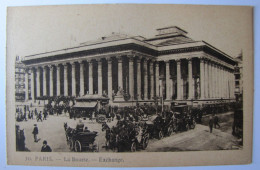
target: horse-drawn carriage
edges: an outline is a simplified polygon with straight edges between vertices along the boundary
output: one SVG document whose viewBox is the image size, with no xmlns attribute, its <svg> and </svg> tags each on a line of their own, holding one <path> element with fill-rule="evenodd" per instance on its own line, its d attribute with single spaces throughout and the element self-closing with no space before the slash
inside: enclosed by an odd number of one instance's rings
<svg viewBox="0 0 260 170">
<path fill-rule="evenodd" d="M 170 111 L 168 114 L 167 112 L 165 117 L 164 117 L 160 115 L 155 115 L 149 118 L 149 120 L 145 122 L 146 126 L 147 126 L 147 130 L 150 135 L 151 138 L 156 138 L 161 139 L 165 136 L 169 136 L 174 132 L 176 131 L 176 125 L 174 120 L 173 113 L 172 115 Z"/>
<path fill-rule="evenodd" d="M 102 131 L 106 131 L 106 147 L 110 149 L 115 150 L 117 149 L 118 152 L 122 152 L 129 151 L 134 152 L 138 149 L 144 149 L 148 146 L 149 140 L 149 134 L 145 126 L 141 124 L 137 123 L 136 124 L 132 122 L 128 121 L 118 121 L 117 125 L 116 126 L 111 128 L 105 123 L 102 124 Z"/>
<path fill-rule="evenodd" d="M 97 135 L 97 132 L 93 131 L 94 132 L 86 131 L 82 131 L 80 132 L 75 129 L 71 128 L 66 124 L 68 123 L 64 123 L 64 127 L 66 136 L 67 142 L 70 147 L 70 150 L 73 151 L 78 152 L 82 152 L 83 150 L 87 151 L 98 152 L 99 150 L 99 146 L 95 139 Z"/>
<path fill-rule="evenodd" d="M 196 115 L 194 115 L 188 110 L 188 106 L 184 105 L 179 105 L 181 106 L 175 106 L 173 110 L 174 110 L 174 115 L 176 119 L 177 123 L 176 126 L 177 124 L 177 131 L 183 131 L 191 129 L 194 129 L 196 125 L 196 119 L 195 121 Z"/>
</svg>

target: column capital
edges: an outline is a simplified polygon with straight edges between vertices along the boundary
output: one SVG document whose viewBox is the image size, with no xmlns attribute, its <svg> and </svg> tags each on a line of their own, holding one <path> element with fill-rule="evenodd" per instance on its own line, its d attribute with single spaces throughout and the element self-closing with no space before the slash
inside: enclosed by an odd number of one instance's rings
<svg viewBox="0 0 260 170">
<path fill-rule="evenodd" d="M 164 60 L 165 63 L 170 63 L 170 60 Z"/>
<path fill-rule="evenodd" d="M 112 58 L 110 57 L 108 58 L 106 58 L 108 64 L 111 64 L 112 62 Z"/>
<path fill-rule="evenodd" d="M 135 58 L 138 63 L 140 63 L 142 58 L 137 56 Z"/>
<path fill-rule="evenodd" d="M 55 67 L 59 67 L 59 63 L 55 63 L 55 65 L 54 63 Z"/>
<path fill-rule="evenodd" d="M 157 61 L 154 59 L 149 59 L 150 63 L 153 63 Z"/>
<path fill-rule="evenodd" d="M 54 67 L 54 66 L 50 64 L 46 66 L 50 68 L 50 69 Z"/>
<path fill-rule="evenodd" d="M 135 58 L 133 56 L 129 56 L 129 58 L 128 56 L 129 62 L 134 62 Z"/>
<path fill-rule="evenodd" d="M 25 67 L 25 70 L 24 68 L 25 73 L 29 73 L 27 72 L 31 69 L 29 67 Z"/>
<path fill-rule="evenodd" d="M 45 71 L 48 66 L 49 65 L 46 65 L 42 66 L 43 71 Z"/>
<path fill-rule="evenodd" d="M 201 63 L 205 63 L 206 58 L 204 57 L 197 57 L 199 58 Z"/>
<path fill-rule="evenodd" d="M 67 63 L 60 63 L 64 66 L 67 67 Z"/>
<path fill-rule="evenodd" d="M 28 67 L 28 68 L 32 73 L 35 69 L 35 67 Z"/>
<path fill-rule="evenodd" d="M 84 64 L 84 60 L 79 60 L 78 63 L 81 64 L 79 65 Z"/>
<path fill-rule="evenodd" d="M 178 66 L 181 62 L 181 59 L 177 59 L 175 60 L 177 64 Z"/>
<path fill-rule="evenodd" d="M 115 57 L 119 63 L 122 63 L 123 61 L 123 59 L 121 55 L 119 56 L 117 56 Z"/>
<path fill-rule="evenodd" d="M 102 59 L 104 58 L 100 58 L 98 59 L 95 60 L 99 63 L 98 64 L 102 63 Z"/>
<path fill-rule="evenodd" d="M 145 58 L 143 58 L 143 62 L 146 63 L 147 63 L 148 60 Z"/>
<path fill-rule="evenodd" d="M 49 70 L 52 70 L 54 69 L 54 65 L 49 65 L 47 66 L 51 69 Z"/>
<path fill-rule="evenodd" d="M 192 58 L 188 58 L 187 61 L 188 59 L 188 64 L 192 64 Z"/>
<path fill-rule="evenodd" d="M 69 63 L 73 66 L 75 66 L 76 63 L 73 61 Z"/>
</svg>

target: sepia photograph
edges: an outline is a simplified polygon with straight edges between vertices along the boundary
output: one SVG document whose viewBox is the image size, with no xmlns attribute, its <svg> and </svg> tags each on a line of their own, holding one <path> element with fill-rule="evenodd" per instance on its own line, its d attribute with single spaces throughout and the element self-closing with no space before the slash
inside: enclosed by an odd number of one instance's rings
<svg viewBox="0 0 260 170">
<path fill-rule="evenodd" d="M 250 162 L 251 158 L 252 118 L 253 91 L 249 89 L 245 95 L 244 89 L 253 86 L 252 71 L 248 65 L 253 64 L 252 7 L 171 5 L 70 5 L 62 6 L 9 7 L 7 11 L 7 102 L 7 125 L 8 159 L 12 165 L 16 163 L 13 155 L 27 154 L 18 164 L 28 164 L 51 165 L 58 160 L 58 166 L 65 162 L 74 167 L 78 163 L 91 162 L 95 164 L 107 162 L 118 164 L 108 166 L 132 166 L 130 161 L 120 155 L 134 153 L 131 159 L 138 159 L 145 153 L 157 154 L 208 153 L 216 151 L 220 154 L 246 152 L 248 157 L 241 162 Z M 43 152 L 58 153 L 53 156 L 27 156 L 40 154 Z M 245 119 L 245 105 L 250 108 Z M 150 166 L 146 162 L 135 165 Z M 95 156 L 86 158 L 82 153 Z M 58 158 L 59 153 L 66 155 Z M 171 158 L 165 161 L 171 162 Z M 109 154 L 114 156 L 103 156 Z"/>
</svg>

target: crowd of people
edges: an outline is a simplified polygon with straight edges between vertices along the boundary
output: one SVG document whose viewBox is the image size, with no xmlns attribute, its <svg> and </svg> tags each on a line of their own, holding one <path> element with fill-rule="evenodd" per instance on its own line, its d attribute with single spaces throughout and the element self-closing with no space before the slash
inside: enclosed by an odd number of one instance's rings
<svg viewBox="0 0 260 170">
<path fill-rule="evenodd" d="M 30 107 L 26 105 L 22 107 L 24 107 L 24 110 L 22 110 L 22 108 L 17 107 L 16 110 L 16 121 L 20 122 L 21 121 L 26 121 L 30 119 L 32 120 L 36 119 L 37 122 L 40 121 L 42 122 L 43 120 L 47 120 L 47 117 L 49 114 L 46 108 L 42 111 L 38 111 L 38 109 L 36 108 L 30 108 Z"/>
</svg>

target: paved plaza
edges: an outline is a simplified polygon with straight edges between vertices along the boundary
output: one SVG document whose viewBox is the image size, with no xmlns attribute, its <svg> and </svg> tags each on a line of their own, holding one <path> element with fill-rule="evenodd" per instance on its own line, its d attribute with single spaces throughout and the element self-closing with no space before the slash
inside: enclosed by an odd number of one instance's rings
<svg viewBox="0 0 260 170">
<path fill-rule="evenodd" d="M 240 148 L 237 139 L 231 134 L 232 124 L 231 118 L 234 113 L 230 112 L 219 115 L 221 128 L 219 129 L 213 129 L 213 133 L 209 133 L 209 128 L 206 123 L 207 119 L 207 115 L 203 119 L 205 125 L 197 124 L 195 129 L 184 132 L 175 133 L 168 137 L 166 137 L 160 140 L 156 139 L 150 139 L 148 146 L 145 150 L 138 150 L 143 152 L 166 151 L 177 151 L 202 150 L 216 150 Z M 51 147 L 53 152 L 70 152 L 69 146 L 66 141 L 65 133 L 64 128 L 64 122 L 67 122 L 71 128 L 75 128 L 77 123 L 79 122 L 79 119 L 69 119 L 68 115 L 48 115 L 47 120 L 43 120 L 43 122 L 37 122 L 36 119 L 20 122 L 15 123 L 20 126 L 20 129 L 24 129 L 25 133 L 25 144 L 28 151 L 35 152 L 40 152 L 43 140 L 48 140 L 48 145 Z M 107 150 L 105 147 L 105 132 L 102 132 L 102 124 L 86 119 L 88 120 L 82 120 L 85 126 L 87 126 L 90 131 L 94 131 L 98 132 L 98 136 L 96 137 L 96 141 L 99 146 L 99 152 L 114 152 L 111 150 Z M 32 132 L 33 130 L 34 124 L 37 124 L 39 131 L 38 139 L 41 139 L 35 144 Z M 115 126 L 117 122 L 115 119 L 113 122 L 107 123 L 110 127 Z"/>
</svg>

